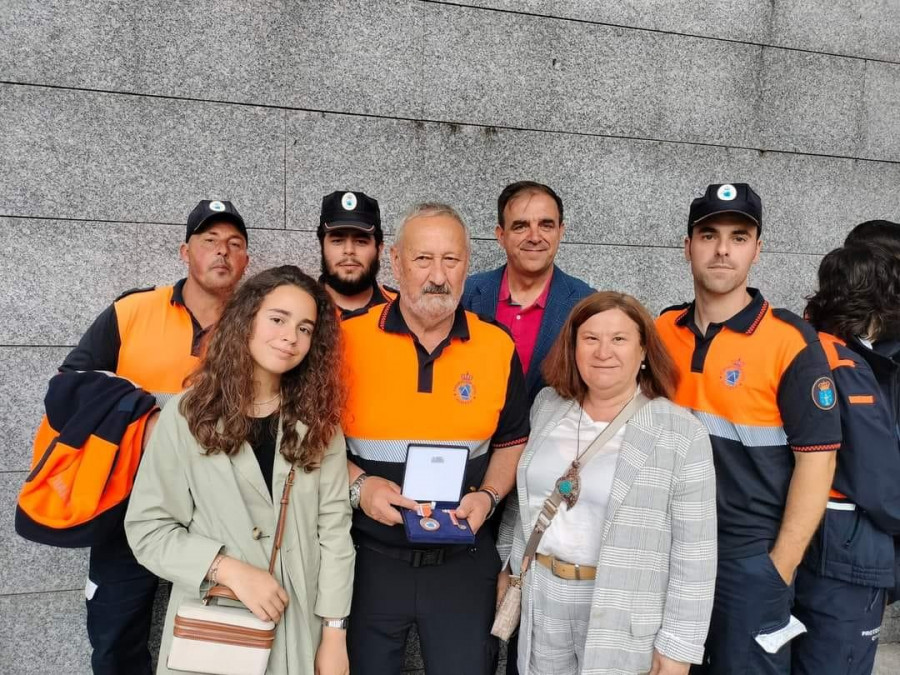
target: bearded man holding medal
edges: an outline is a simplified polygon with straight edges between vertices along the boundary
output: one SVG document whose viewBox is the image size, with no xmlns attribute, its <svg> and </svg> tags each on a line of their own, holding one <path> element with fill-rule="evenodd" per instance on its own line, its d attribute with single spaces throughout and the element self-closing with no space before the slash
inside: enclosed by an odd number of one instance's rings
<svg viewBox="0 0 900 675">
<path fill-rule="evenodd" d="M 468 233 L 460 215 L 446 204 L 426 203 L 412 207 L 396 231 L 390 259 L 400 292 L 396 299 L 342 322 L 348 395 L 342 425 L 347 441 L 354 542 L 357 547 L 356 572 L 348 638 L 351 671 L 356 675 L 401 673 L 407 636 L 413 625 L 417 626 L 425 668 L 429 675 L 491 674 L 498 642 L 489 634 L 494 615 L 496 581 L 501 565 L 491 529 L 485 525 L 501 499 L 513 489 L 517 463 L 529 433 L 529 408 L 522 368 L 512 339 L 504 329 L 459 306 L 471 256 Z M 447 494 L 462 496 L 447 504 Z M 409 484 L 410 475 L 416 478 L 415 490 Z"/>
</svg>

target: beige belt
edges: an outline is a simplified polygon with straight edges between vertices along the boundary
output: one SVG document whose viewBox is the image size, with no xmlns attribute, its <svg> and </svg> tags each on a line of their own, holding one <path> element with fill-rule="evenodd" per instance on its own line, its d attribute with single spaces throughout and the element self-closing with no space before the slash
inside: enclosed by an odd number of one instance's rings
<svg viewBox="0 0 900 675">
<path fill-rule="evenodd" d="M 550 570 L 552 574 L 560 578 L 568 580 L 594 580 L 596 576 L 596 567 L 592 566 L 587 566 L 566 562 L 558 559 L 553 556 L 537 553 L 536 558 L 537 562 Z"/>
</svg>

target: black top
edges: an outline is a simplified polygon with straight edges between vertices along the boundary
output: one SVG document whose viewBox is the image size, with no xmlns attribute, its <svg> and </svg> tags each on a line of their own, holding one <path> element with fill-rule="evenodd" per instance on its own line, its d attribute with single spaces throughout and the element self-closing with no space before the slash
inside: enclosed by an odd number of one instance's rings
<svg viewBox="0 0 900 675">
<path fill-rule="evenodd" d="M 252 448 L 259 464 L 262 474 L 271 495 L 272 490 L 274 463 L 275 458 L 277 427 L 279 415 L 278 411 L 266 417 L 251 419 L 251 429 L 248 441 Z"/>
</svg>

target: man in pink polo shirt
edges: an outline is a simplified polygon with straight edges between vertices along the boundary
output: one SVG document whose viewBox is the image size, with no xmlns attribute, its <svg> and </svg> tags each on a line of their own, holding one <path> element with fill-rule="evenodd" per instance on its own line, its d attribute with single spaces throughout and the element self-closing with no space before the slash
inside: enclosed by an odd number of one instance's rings
<svg viewBox="0 0 900 675">
<path fill-rule="evenodd" d="M 507 257 L 507 264 L 494 270 L 469 276 L 461 303 L 467 310 L 495 319 L 510 330 L 525 374 L 528 397 L 530 403 L 544 385 L 540 367 L 570 311 L 578 301 L 592 293 L 593 289 L 582 281 L 566 274 L 553 264 L 565 229 L 562 200 L 549 186 L 530 181 L 520 181 L 506 186 L 498 198 L 498 223 L 494 232 Z"/>
<path fill-rule="evenodd" d="M 531 181 L 519 181 L 505 187 L 498 198 L 498 223 L 495 229 L 497 240 L 506 253 L 507 263 L 497 269 L 473 275 L 467 279 L 461 303 L 465 309 L 496 320 L 510 330 L 523 368 L 529 405 L 545 385 L 541 370 L 541 365 L 575 303 L 595 291 L 584 282 L 563 272 L 553 263 L 565 229 L 562 200 L 551 187 Z M 518 639 L 515 635 L 509 643 L 506 675 L 518 675 L 516 660 Z"/>
</svg>

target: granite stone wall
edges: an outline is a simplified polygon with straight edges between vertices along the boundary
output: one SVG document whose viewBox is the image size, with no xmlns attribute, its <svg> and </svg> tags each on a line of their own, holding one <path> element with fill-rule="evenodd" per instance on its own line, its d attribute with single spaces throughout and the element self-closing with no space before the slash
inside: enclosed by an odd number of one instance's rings
<svg viewBox="0 0 900 675">
<path fill-rule="evenodd" d="M 0 285 L 0 482 L 0 673 L 88 672 L 83 603 L 86 553 L 37 547 L 15 537 L 12 524 L 14 499 L 29 466 L 31 440 L 47 379 L 96 314 L 125 288 L 175 281 L 183 272 L 177 254 L 187 213 L 201 197 L 234 200 L 250 225 L 251 272 L 288 260 L 318 270 L 316 227 L 320 196 L 339 188 L 364 190 L 380 200 L 389 234 L 405 206 L 422 199 L 446 200 L 460 208 L 472 227 L 475 271 L 498 265 L 502 257 L 492 238 L 496 194 L 508 182 L 526 177 L 554 185 L 565 201 L 568 227 L 558 262 L 595 286 L 632 292 L 655 310 L 689 298 L 692 285 L 680 250 L 689 202 L 708 182 L 747 181 L 758 189 L 765 207 L 764 254 L 752 277 L 774 303 L 797 310 L 812 287 L 817 262 L 856 222 L 900 216 L 900 5 L 896 0 L 713 0 L 635 0 L 626 4 L 585 0 L 253 0 L 136 1 L 4 0 L 0 10 Z M 894 611 L 883 638 L 900 641 L 900 614 Z"/>
</svg>

